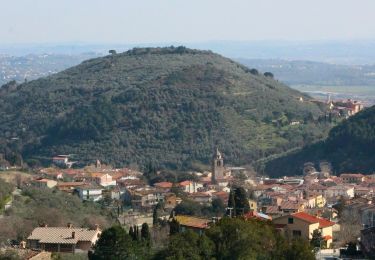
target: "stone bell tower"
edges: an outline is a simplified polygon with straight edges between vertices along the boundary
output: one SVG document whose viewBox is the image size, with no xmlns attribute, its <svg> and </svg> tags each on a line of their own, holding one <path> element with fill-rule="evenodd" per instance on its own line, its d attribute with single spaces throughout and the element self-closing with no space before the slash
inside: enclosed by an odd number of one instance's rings
<svg viewBox="0 0 375 260">
<path fill-rule="evenodd" d="M 212 160 L 212 169 L 211 167 L 212 174 L 211 179 L 212 183 L 217 183 L 218 178 L 219 179 L 223 179 L 224 177 L 224 172 L 225 170 L 224 165 L 224 161 L 222 155 L 218 149 L 217 147 L 216 150 L 214 153 Z"/>
</svg>

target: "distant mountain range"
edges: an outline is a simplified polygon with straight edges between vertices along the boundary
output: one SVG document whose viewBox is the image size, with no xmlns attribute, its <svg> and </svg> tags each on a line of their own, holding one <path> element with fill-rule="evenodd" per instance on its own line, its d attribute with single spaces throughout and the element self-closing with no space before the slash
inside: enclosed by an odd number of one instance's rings
<svg viewBox="0 0 375 260">
<path fill-rule="evenodd" d="M 233 58 L 258 59 L 302 60 L 307 60 L 335 64 L 357 65 L 370 64 L 375 64 L 375 40 L 347 41 L 280 41 L 254 41 L 250 42 L 232 41 L 216 41 L 188 43 L 181 42 L 147 43 L 130 44 L 112 43 L 105 44 L 95 43 L 78 43 L 20 44 L 0 44 L 0 55 L 5 54 L 13 56 L 22 56 L 30 54 L 52 54 L 75 55 L 87 52 L 92 52 L 104 54 L 108 53 L 108 49 L 115 49 L 119 52 L 126 51 L 135 47 L 142 47 L 173 46 L 183 45 L 191 48 L 208 49 L 225 56 Z"/>
<path fill-rule="evenodd" d="M 14 80 L 18 82 L 23 82 L 26 80 L 31 80 L 50 75 L 58 72 L 63 70 L 67 68 L 78 64 L 84 60 L 98 56 L 99 54 L 91 53 L 79 54 L 72 55 L 52 54 L 33 54 L 22 56 L 10 56 L 6 55 L 0 56 L 0 86 L 10 81 Z"/>
<path fill-rule="evenodd" d="M 46 77 L 20 84 L 7 84 L 0 89 L 0 150 L 6 155 L 19 152 L 27 160 L 45 158 L 58 154 L 75 154 L 79 161 L 88 162 L 98 159 L 116 165 L 135 163 L 141 166 L 151 163 L 164 167 L 190 169 L 196 164 L 209 162 L 213 148 L 217 146 L 223 151 L 227 162 L 233 164 L 246 164 L 263 157 L 284 152 L 320 140 L 326 136 L 331 125 L 319 119 L 325 113 L 325 106 L 311 102 L 309 97 L 275 80 L 212 52 L 194 50 L 181 47 L 162 48 L 137 48 L 126 52 L 88 60 L 76 66 Z"/>
<path fill-rule="evenodd" d="M 251 68 L 255 68 L 263 72 L 268 71 L 272 72 L 278 80 L 290 85 L 309 85 L 332 86 L 373 86 L 375 90 L 375 65 L 339 65 L 319 62 L 307 61 L 268 60 L 256 59 L 237 59 L 237 61 Z"/>
</svg>

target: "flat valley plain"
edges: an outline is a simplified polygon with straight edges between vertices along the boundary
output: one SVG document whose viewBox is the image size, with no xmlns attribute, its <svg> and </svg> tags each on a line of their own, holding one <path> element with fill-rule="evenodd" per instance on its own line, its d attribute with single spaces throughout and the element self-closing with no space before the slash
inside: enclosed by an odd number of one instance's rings
<svg viewBox="0 0 375 260">
<path fill-rule="evenodd" d="M 318 100 L 327 100 L 329 94 L 331 95 L 331 99 L 336 100 L 347 99 L 351 99 L 358 100 L 364 103 L 366 107 L 370 106 L 375 105 L 375 86 L 364 85 L 360 86 L 344 85 L 313 85 L 300 84 L 296 85 L 291 85 L 291 87 L 307 94 Z"/>
</svg>

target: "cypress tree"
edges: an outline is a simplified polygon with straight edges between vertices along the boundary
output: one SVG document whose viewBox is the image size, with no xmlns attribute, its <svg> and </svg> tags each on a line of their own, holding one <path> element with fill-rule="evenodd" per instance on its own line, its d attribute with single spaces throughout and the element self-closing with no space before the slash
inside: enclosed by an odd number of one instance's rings
<svg viewBox="0 0 375 260">
<path fill-rule="evenodd" d="M 180 225 L 178 221 L 174 218 L 173 217 L 172 222 L 171 220 L 169 224 L 170 226 L 170 235 L 173 235 L 179 233 Z"/>
<path fill-rule="evenodd" d="M 236 215 L 242 215 L 250 211 L 249 202 L 247 197 L 247 193 L 245 189 L 241 187 L 237 187 L 234 192 L 235 209 Z"/>
<path fill-rule="evenodd" d="M 130 227 L 129 232 L 130 237 L 134 240 L 134 231 L 133 227 Z"/>
<path fill-rule="evenodd" d="M 231 218 L 232 217 L 236 215 L 236 206 L 234 193 L 234 189 L 231 189 L 230 192 L 228 202 L 228 208 L 232 208 L 232 210 L 229 210 L 228 215 L 229 213 Z"/>
<path fill-rule="evenodd" d="M 144 241 L 148 247 L 150 244 L 150 239 L 151 237 L 149 227 L 147 223 L 143 223 L 141 229 L 141 237 L 142 241 Z"/>
</svg>

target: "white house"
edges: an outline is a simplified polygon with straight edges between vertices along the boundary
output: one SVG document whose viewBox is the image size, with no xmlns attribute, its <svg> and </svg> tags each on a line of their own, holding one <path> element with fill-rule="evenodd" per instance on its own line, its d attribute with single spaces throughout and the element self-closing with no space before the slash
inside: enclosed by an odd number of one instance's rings
<svg viewBox="0 0 375 260">
<path fill-rule="evenodd" d="M 353 198 L 355 194 L 353 186 L 338 185 L 336 186 L 332 186 L 327 188 L 325 192 L 325 196 L 329 198 L 333 197 L 337 197 L 342 196 L 348 198 Z"/>
<path fill-rule="evenodd" d="M 76 189 L 78 192 L 79 196 L 82 200 L 93 201 L 98 201 L 102 199 L 103 197 L 102 193 L 103 189 L 100 187 L 89 185 L 84 185 L 86 186 L 77 187 Z"/>
<path fill-rule="evenodd" d="M 203 185 L 199 183 L 191 181 L 182 181 L 184 182 L 180 182 L 179 184 L 183 191 L 189 193 L 197 193 L 199 188 L 203 188 Z"/>
</svg>

